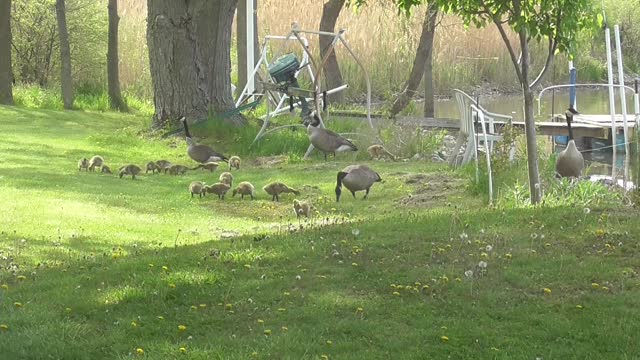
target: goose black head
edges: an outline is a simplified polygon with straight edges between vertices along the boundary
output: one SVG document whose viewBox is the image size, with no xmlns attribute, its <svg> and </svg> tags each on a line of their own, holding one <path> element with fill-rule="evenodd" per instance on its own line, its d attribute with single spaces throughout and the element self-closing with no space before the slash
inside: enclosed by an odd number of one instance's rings
<svg viewBox="0 0 640 360">
<path fill-rule="evenodd" d="M 571 120 L 572 122 L 574 114 L 580 114 L 572 107 L 574 106 L 571 106 L 566 110 L 565 115 L 567 119 L 567 121 Z"/>
<path fill-rule="evenodd" d="M 320 119 L 316 112 L 314 110 L 313 112 L 304 117 L 303 124 L 306 127 L 310 126 L 317 127 L 320 123 Z"/>
</svg>

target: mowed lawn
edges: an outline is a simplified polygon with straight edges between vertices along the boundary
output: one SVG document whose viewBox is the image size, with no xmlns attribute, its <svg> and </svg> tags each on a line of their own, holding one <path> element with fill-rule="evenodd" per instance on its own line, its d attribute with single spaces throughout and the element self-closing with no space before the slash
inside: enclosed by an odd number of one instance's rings
<svg viewBox="0 0 640 360">
<path fill-rule="evenodd" d="M 234 172 L 235 182 L 250 181 L 257 187 L 257 200 L 191 198 L 186 188 L 193 179 L 215 183 L 222 169 L 213 172 L 191 171 L 182 176 L 142 174 L 137 181 L 77 170 L 77 159 L 99 154 L 113 170 L 125 164 L 164 159 L 192 166 L 183 137 L 159 139 L 144 133 L 148 120 L 127 114 L 32 110 L 0 106 L 0 204 L 0 359 L 13 359 L 621 359 L 640 359 L 640 223 L 637 210 L 619 207 L 598 208 L 548 207 L 517 209 L 493 208 L 466 192 L 467 178 L 442 166 L 421 162 L 368 162 L 386 182 L 373 185 L 369 200 L 353 199 L 347 191 L 339 204 L 334 201 L 335 173 L 355 160 L 353 154 L 339 154 L 337 162 L 315 159 L 272 166 L 256 166 L 250 156 L 243 156 L 243 169 Z M 311 201 L 318 210 L 311 221 L 297 221 L 291 206 L 294 195 L 284 195 L 277 204 L 260 188 L 277 179 L 301 190 L 299 198 Z"/>
</svg>

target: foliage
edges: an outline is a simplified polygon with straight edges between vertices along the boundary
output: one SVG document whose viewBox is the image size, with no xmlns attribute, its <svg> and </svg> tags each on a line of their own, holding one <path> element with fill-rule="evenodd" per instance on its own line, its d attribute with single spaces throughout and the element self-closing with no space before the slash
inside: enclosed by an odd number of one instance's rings
<svg viewBox="0 0 640 360">
<path fill-rule="evenodd" d="M 193 180 L 215 181 L 219 173 L 189 172 L 184 176 L 144 175 L 135 181 L 76 171 L 75 163 L 79 157 L 101 154 L 111 167 L 161 158 L 188 164 L 183 139 L 153 139 L 137 135 L 146 125 L 140 117 L 115 113 L 67 112 L 0 107 L 3 137 L 0 147 L 0 200 L 6 205 L 0 221 L 0 347 L 4 358 L 143 359 L 222 359 L 277 358 L 342 359 L 497 358 L 501 359 L 634 357 L 637 353 L 636 334 L 640 333 L 638 255 L 637 235 L 640 231 L 637 210 L 614 207 L 591 207 L 589 212 L 570 206 L 493 209 L 459 192 L 441 194 L 436 185 L 456 186 L 450 171 L 419 162 L 371 162 L 386 182 L 375 185 L 367 201 L 345 197 L 339 204 L 332 200 L 336 172 L 350 162 L 319 162 L 258 168 L 245 158 L 246 167 L 234 173 L 236 180 L 248 180 L 258 187 L 258 200 L 190 198 L 186 186 Z M 319 215 L 299 227 L 291 209 L 292 195 L 285 195 L 280 203 L 272 203 L 259 187 L 275 179 L 303 189 L 300 198 L 312 201 Z M 415 198 L 423 193 L 434 197 L 422 206 L 404 207 L 398 199 Z M 428 175 L 428 183 L 407 183 L 406 174 Z"/>
</svg>

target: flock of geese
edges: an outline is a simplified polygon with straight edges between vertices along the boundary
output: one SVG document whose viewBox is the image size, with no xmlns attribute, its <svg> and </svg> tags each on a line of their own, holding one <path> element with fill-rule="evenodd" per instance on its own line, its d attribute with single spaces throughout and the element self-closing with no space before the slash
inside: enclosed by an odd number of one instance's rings
<svg viewBox="0 0 640 360">
<path fill-rule="evenodd" d="M 186 118 L 183 115 L 180 119 L 184 127 L 187 150 L 187 155 L 200 165 L 192 168 L 182 165 L 172 163 L 166 160 L 151 161 L 146 164 L 146 172 L 162 172 L 177 175 L 183 174 L 189 170 L 204 169 L 212 172 L 217 169 L 221 161 L 228 163 L 230 171 L 233 167 L 239 171 L 241 164 L 241 159 L 237 156 L 228 157 L 206 145 L 196 143 L 190 133 Z M 366 165 L 349 165 L 337 173 L 335 190 L 336 202 L 340 201 L 343 186 L 355 197 L 357 191 L 365 191 L 364 200 L 368 197 L 372 185 L 382 180 L 379 174 Z M 359 150 L 351 141 L 332 131 L 318 127 L 319 119 L 316 115 L 311 116 L 317 122 L 307 124 L 307 130 L 311 144 L 324 154 L 325 160 L 330 152 L 335 156 L 337 152 L 354 151 Z M 219 182 L 208 186 L 202 181 L 194 181 L 190 183 L 188 189 L 192 198 L 196 195 L 201 198 L 208 194 L 216 194 L 222 201 L 233 185 L 233 173 L 224 171 L 219 178 Z M 281 182 L 277 181 L 264 185 L 263 190 L 271 197 L 272 201 L 280 201 L 280 194 L 291 193 L 300 196 L 300 191 Z M 83 158 L 78 161 L 78 170 L 95 171 L 98 167 L 102 173 L 112 174 L 111 169 L 106 165 L 103 157 L 97 155 L 89 159 Z M 242 200 L 246 196 L 252 199 L 256 198 L 254 185 L 247 181 L 238 183 L 231 196 L 240 195 Z M 314 207 L 310 202 L 293 199 L 293 208 L 297 216 L 311 216 Z M 143 169 L 135 164 L 127 164 L 118 169 L 118 177 L 130 176 L 134 181 L 136 176 L 142 173 Z M 371 157 L 377 159 L 386 156 L 395 160 L 394 156 L 381 145 L 372 145 L 368 150 Z"/>
</svg>

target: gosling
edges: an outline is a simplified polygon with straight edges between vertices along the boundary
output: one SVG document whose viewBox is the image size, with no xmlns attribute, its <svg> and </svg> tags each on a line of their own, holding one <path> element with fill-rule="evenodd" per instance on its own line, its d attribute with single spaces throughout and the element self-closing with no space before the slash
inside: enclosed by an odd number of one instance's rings
<svg viewBox="0 0 640 360">
<path fill-rule="evenodd" d="M 392 154 L 382 145 L 378 144 L 375 144 L 368 147 L 367 151 L 369 155 L 372 160 L 379 160 L 383 158 L 383 157 L 387 157 L 394 161 L 396 160 L 396 156 Z"/>
<path fill-rule="evenodd" d="M 193 181 L 189 186 L 189 191 L 191 194 L 191 198 L 193 198 L 194 194 L 198 194 L 201 199 L 206 194 L 205 187 L 203 183 L 199 181 Z"/>
<path fill-rule="evenodd" d="M 283 193 L 293 193 L 298 196 L 301 193 L 297 190 L 292 188 L 281 182 L 273 182 L 263 187 L 263 190 L 270 195 L 272 195 L 272 201 L 279 201 L 279 195 Z"/>
<path fill-rule="evenodd" d="M 247 182 L 241 182 L 233 191 L 233 195 L 231 196 L 235 197 L 236 193 L 241 195 L 241 199 L 245 199 L 244 198 L 245 195 L 249 195 L 251 198 L 251 200 L 254 200 L 254 192 L 255 188 L 254 187 L 251 183 Z"/>
<path fill-rule="evenodd" d="M 158 171 L 163 170 L 165 174 L 169 168 L 172 164 L 172 163 L 166 160 L 159 160 L 155 162 L 157 166 Z"/>
<path fill-rule="evenodd" d="M 109 166 L 105 165 L 103 165 L 101 169 L 101 173 L 106 174 L 112 174 L 112 172 Z"/>
<path fill-rule="evenodd" d="M 224 172 L 220 175 L 219 180 L 222 183 L 228 184 L 231 187 L 233 183 L 233 175 L 229 172 Z"/>
<path fill-rule="evenodd" d="M 83 168 L 86 171 L 88 171 L 89 164 L 89 160 L 85 158 L 83 158 L 78 161 L 78 169 L 80 172 Z"/>
<path fill-rule="evenodd" d="M 294 199 L 293 202 L 293 206 L 294 212 L 295 212 L 298 219 L 303 215 L 307 217 L 308 218 L 311 216 L 312 212 L 312 205 L 306 201 L 299 201 L 298 199 Z"/>
<path fill-rule="evenodd" d="M 216 184 L 205 186 L 206 193 L 215 194 L 217 195 L 219 199 L 224 200 L 224 198 L 226 194 L 229 190 L 230 189 L 230 185 L 223 183 L 216 183 Z"/>
<path fill-rule="evenodd" d="M 89 164 L 88 171 L 94 171 L 96 167 L 102 167 L 104 160 L 101 156 L 97 155 L 95 155 L 90 159 Z"/>
<path fill-rule="evenodd" d="M 190 169 L 183 165 L 179 165 L 175 164 L 177 165 L 173 165 L 168 168 L 169 174 L 174 175 L 181 175 L 185 174 L 187 170 L 189 170 Z"/>
<path fill-rule="evenodd" d="M 199 165 L 191 169 L 191 170 L 195 170 L 199 169 L 208 170 L 211 172 L 215 171 L 218 167 L 220 165 L 216 162 L 210 162 L 203 164 L 199 164 Z"/>
<path fill-rule="evenodd" d="M 228 161 L 229 166 L 229 170 L 231 170 L 231 168 L 235 168 L 238 170 L 240 169 L 241 161 L 240 157 L 236 156 L 233 156 L 229 158 L 229 163 Z"/>
<path fill-rule="evenodd" d="M 132 164 L 130 164 L 120 168 L 119 173 L 119 178 L 121 178 L 125 175 L 130 175 L 132 176 L 132 180 L 135 180 L 136 176 L 137 175 L 141 173 L 142 169 L 136 165 Z"/>
<path fill-rule="evenodd" d="M 155 173 L 156 171 L 160 172 L 161 170 L 160 166 L 158 166 L 156 162 L 151 161 L 146 164 L 146 172 L 144 173 L 149 173 L 147 172 L 152 171 L 152 173 Z"/>
</svg>

